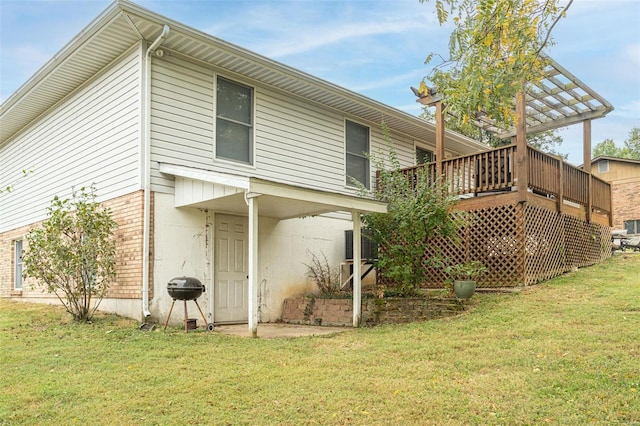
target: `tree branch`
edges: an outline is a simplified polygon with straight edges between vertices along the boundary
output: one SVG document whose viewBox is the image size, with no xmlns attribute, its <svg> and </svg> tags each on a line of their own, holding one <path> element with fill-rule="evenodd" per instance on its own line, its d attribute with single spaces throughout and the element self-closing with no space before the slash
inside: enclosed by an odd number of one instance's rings
<svg viewBox="0 0 640 426">
<path fill-rule="evenodd" d="M 536 51 L 535 55 L 538 56 L 544 47 L 545 47 L 549 40 L 552 31 L 555 26 L 563 16 L 569 8 L 573 2 L 573 0 L 569 0 L 568 4 L 567 4 L 563 10 L 556 18 L 547 32 L 546 36 L 543 42 L 540 46 L 538 50 Z"/>
</svg>

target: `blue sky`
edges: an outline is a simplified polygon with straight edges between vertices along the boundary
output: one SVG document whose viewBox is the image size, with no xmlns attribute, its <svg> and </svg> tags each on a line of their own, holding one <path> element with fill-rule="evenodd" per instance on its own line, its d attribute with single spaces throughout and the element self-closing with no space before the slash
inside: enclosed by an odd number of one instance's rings
<svg viewBox="0 0 640 426">
<path fill-rule="evenodd" d="M 417 85 L 430 70 L 423 62 L 430 51 L 446 54 L 450 28 L 437 25 L 432 3 L 422 4 L 417 0 L 314 0 L 302 1 L 160 0 L 138 0 L 137 4 L 187 25 L 413 114 L 420 114 L 420 108 L 408 87 Z M 632 127 L 640 127 L 640 0 L 575 0 L 566 17 L 554 29 L 555 46 L 547 52 L 568 70 L 614 105 L 615 110 L 603 119 L 594 120 L 592 124 L 593 145 L 611 137 L 621 147 Z M 0 0 L 0 100 L 4 101 L 60 49 L 110 4 L 110 0 Z M 565 141 L 558 151 L 569 153 L 569 161 L 577 165 L 582 163 L 582 127 L 578 125 L 559 132 Z"/>
</svg>

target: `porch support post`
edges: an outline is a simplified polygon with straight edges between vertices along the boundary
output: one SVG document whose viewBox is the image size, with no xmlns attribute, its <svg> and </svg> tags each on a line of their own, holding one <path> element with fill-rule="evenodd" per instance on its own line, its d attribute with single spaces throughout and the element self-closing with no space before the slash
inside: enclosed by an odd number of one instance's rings
<svg viewBox="0 0 640 426">
<path fill-rule="evenodd" d="M 444 172 L 443 167 L 443 162 L 445 154 L 444 145 L 445 132 L 444 113 L 444 108 L 441 100 L 434 103 L 436 107 L 435 117 L 436 123 L 435 122 L 436 132 L 436 170 L 438 178 L 442 176 Z"/>
<path fill-rule="evenodd" d="M 523 90 L 518 93 L 516 97 L 516 162 L 517 168 L 516 175 L 518 180 L 517 184 L 518 192 L 518 202 L 526 202 L 527 198 L 528 182 L 528 153 L 526 135 L 526 110 L 524 86 L 523 84 Z"/>
<path fill-rule="evenodd" d="M 588 173 L 587 190 L 586 220 L 589 224 L 591 222 L 592 200 L 592 189 L 591 166 L 591 120 L 585 120 L 583 123 L 583 170 Z"/>
<path fill-rule="evenodd" d="M 247 194 L 247 199 L 249 215 L 248 220 L 249 233 L 248 262 L 248 327 L 251 332 L 253 337 L 257 337 L 258 317 L 258 308 L 257 304 L 258 300 L 257 294 L 259 286 L 258 285 L 258 220 L 259 216 L 258 199 L 259 194 Z"/>
<path fill-rule="evenodd" d="M 361 320 L 361 219 L 359 211 L 352 211 L 353 231 L 353 327 L 355 328 L 359 327 Z"/>
</svg>

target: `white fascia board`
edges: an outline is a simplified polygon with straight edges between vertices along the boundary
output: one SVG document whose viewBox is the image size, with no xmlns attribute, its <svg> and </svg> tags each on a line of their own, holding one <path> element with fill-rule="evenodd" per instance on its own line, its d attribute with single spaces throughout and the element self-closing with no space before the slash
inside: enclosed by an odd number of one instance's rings
<svg viewBox="0 0 640 426">
<path fill-rule="evenodd" d="M 188 167 L 165 163 L 159 163 L 159 171 L 163 173 L 206 182 L 238 188 L 246 191 L 249 190 L 249 178 L 241 176 L 233 175 L 222 173 Z"/>
<path fill-rule="evenodd" d="M 377 213 L 387 213 L 387 207 L 386 203 L 374 200 L 343 194 L 333 193 L 291 186 L 254 178 L 251 178 L 249 192 L 282 198 L 303 201 L 335 207 L 336 210 L 347 211 L 353 211 Z"/>
</svg>

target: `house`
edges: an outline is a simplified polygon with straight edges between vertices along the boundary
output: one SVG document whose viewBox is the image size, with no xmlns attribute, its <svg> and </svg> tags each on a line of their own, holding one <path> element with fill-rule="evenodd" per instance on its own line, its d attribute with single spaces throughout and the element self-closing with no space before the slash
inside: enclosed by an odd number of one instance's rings
<svg viewBox="0 0 640 426">
<path fill-rule="evenodd" d="M 624 229 L 629 234 L 640 234 L 640 203 L 637 198 L 640 193 L 640 160 L 604 156 L 600 156 L 591 160 L 593 174 L 606 181 L 611 184 L 612 200 L 612 217 L 613 229 L 620 230 Z"/>
<path fill-rule="evenodd" d="M 202 281 L 207 291 L 200 301 L 208 321 L 216 323 L 246 322 L 255 336 L 258 323 L 278 320 L 284 298 L 313 290 L 305 271 L 311 253 L 324 253 L 335 266 L 344 258 L 345 230 L 353 230 L 353 241 L 360 241 L 360 214 L 386 211 L 385 205 L 360 194 L 350 177 L 371 188 L 375 173 L 366 154 L 386 150 L 380 121 L 386 122 L 403 166 L 414 166 L 417 152 L 421 157 L 434 150 L 435 127 L 421 119 L 186 26 L 124 0 L 115 1 L 0 106 L 0 184 L 14 187 L 0 194 L 0 296 L 19 300 L 49 302 L 54 300 L 21 278 L 21 255 L 24 235 L 46 218 L 46 210 L 54 196 L 68 197 L 74 188 L 95 184 L 99 201 L 112 209 L 117 223 L 117 277 L 100 309 L 134 318 L 164 321 L 173 303 L 165 288 L 173 277 L 192 276 Z M 447 155 L 453 157 L 480 151 L 486 147 L 463 136 L 447 132 Z M 360 252 L 354 249 L 354 326 L 359 324 Z M 182 322 L 182 307 L 177 304 L 170 321 Z M 33 171 L 21 179 L 22 170 Z"/>
</svg>

